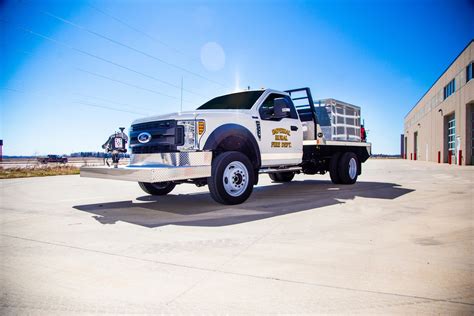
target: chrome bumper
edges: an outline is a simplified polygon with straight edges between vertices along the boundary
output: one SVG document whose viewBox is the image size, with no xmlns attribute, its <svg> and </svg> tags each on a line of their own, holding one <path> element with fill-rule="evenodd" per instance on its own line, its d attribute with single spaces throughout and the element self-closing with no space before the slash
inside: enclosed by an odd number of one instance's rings
<svg viewBox="0 0 474 316">
<path fill-rule="evenodd" d="M 211 173 L 212 152 L 180 152 L 178 153 L 137 154 L 131 156 L 130 164 L 127 166 L 120 166 L 117 168 L 101 166 L 102 167 L 81 167 L 80 172 L 81 177 L 99 178 L 121 180 L 139 182 L 150 182 L 148 183 L 171 181 L 210 177 Z"/>
</svg>

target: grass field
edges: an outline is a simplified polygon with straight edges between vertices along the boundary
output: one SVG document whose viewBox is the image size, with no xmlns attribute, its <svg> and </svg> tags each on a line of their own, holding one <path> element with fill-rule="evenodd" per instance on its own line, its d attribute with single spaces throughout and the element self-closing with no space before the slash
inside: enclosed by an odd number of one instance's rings
<svg viewBox="0 0 474 316">
<path fill-rule="evenodd" d="M 0 168 L 0 179 L 22 178 L 29 177 L 56 176 L 54 175 L 70 175 L 79 174 L 79 168 L 72 166 L 55 166 L 53 167 L 41 167 L 19 168 Z"/>
</svg>

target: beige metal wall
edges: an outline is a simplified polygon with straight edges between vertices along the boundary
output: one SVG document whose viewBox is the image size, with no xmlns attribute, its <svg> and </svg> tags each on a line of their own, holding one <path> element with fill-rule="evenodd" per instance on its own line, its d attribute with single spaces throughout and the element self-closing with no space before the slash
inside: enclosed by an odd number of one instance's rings
<svg viewBox="0 0 474 316">
<path fill-rule="evenodd" d="M 441 162 L 448 162 L 447 118 L 454 113 L 456 121 L 456 136 L 460 141 L 459 147 L 462 151 L 462 164 L 474 164 L 471 160 L 471 117 L 470 113 L 474 106 L 474 78 L 466 83 L 466 66 L 474 60 L 474 43 L 472 40 L 470 43 L 423 97 L 409 113 L 405 116 L 404 133 L 406 144 L 406 159 L 415 159 L 414 140 L 414 135 L 418 132 L 417 143 L 418 143 L 416 155 L 417 160 L 438 162 L 438 151 L 441 155 Z M 455 92 L 443 101 L 443 88 L 455 77 Z M 458 163 L 454 161 L 451 163 Z"/>
</svg>

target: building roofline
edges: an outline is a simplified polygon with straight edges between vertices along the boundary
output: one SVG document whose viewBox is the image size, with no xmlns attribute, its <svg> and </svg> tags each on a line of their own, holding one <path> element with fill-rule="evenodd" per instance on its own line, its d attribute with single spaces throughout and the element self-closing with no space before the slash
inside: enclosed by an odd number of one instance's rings
<svg viewBox="0 0 474 316">
<path fill-rule="evenodd" d="M 416 107 L 419 103 L 433 87 L 448 70 L 454 63 L 466 50 L 473 42 L 474 44 L 474 39 L 473 37 L 464 48 L 452 61 L 442 73 L 434 82 L 428 89 L 415 104 L 405 116 L 404 118 L 406 119 L 406 118 Z"/>
</svg>

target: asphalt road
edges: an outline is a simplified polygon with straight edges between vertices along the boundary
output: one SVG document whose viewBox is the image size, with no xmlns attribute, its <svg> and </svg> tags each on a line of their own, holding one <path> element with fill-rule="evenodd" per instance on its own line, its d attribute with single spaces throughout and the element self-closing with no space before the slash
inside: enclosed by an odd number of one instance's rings
<svg viewBox="0 0 474 316">
<path fill-rule="evenodd" d="M 0 314 L 109 314 L 171 313 L 186 314 L 339 313 L 474 314 L 474 168 L 395 160 L 369 160 L 357 184 L 350 186 L 331 185 L 328 176 L 297 176 L 293 183 L 272 185 L 265 175 L 247 203 L 236 206 L 223 206 L 215 203 L 204 188 L 187 185 L 178 186 L 169 196 L 157 198 L 145 195 L 135 183 L 83 178 L 72 176 L 1 180 L 0 271 Z"/>
</svg>

